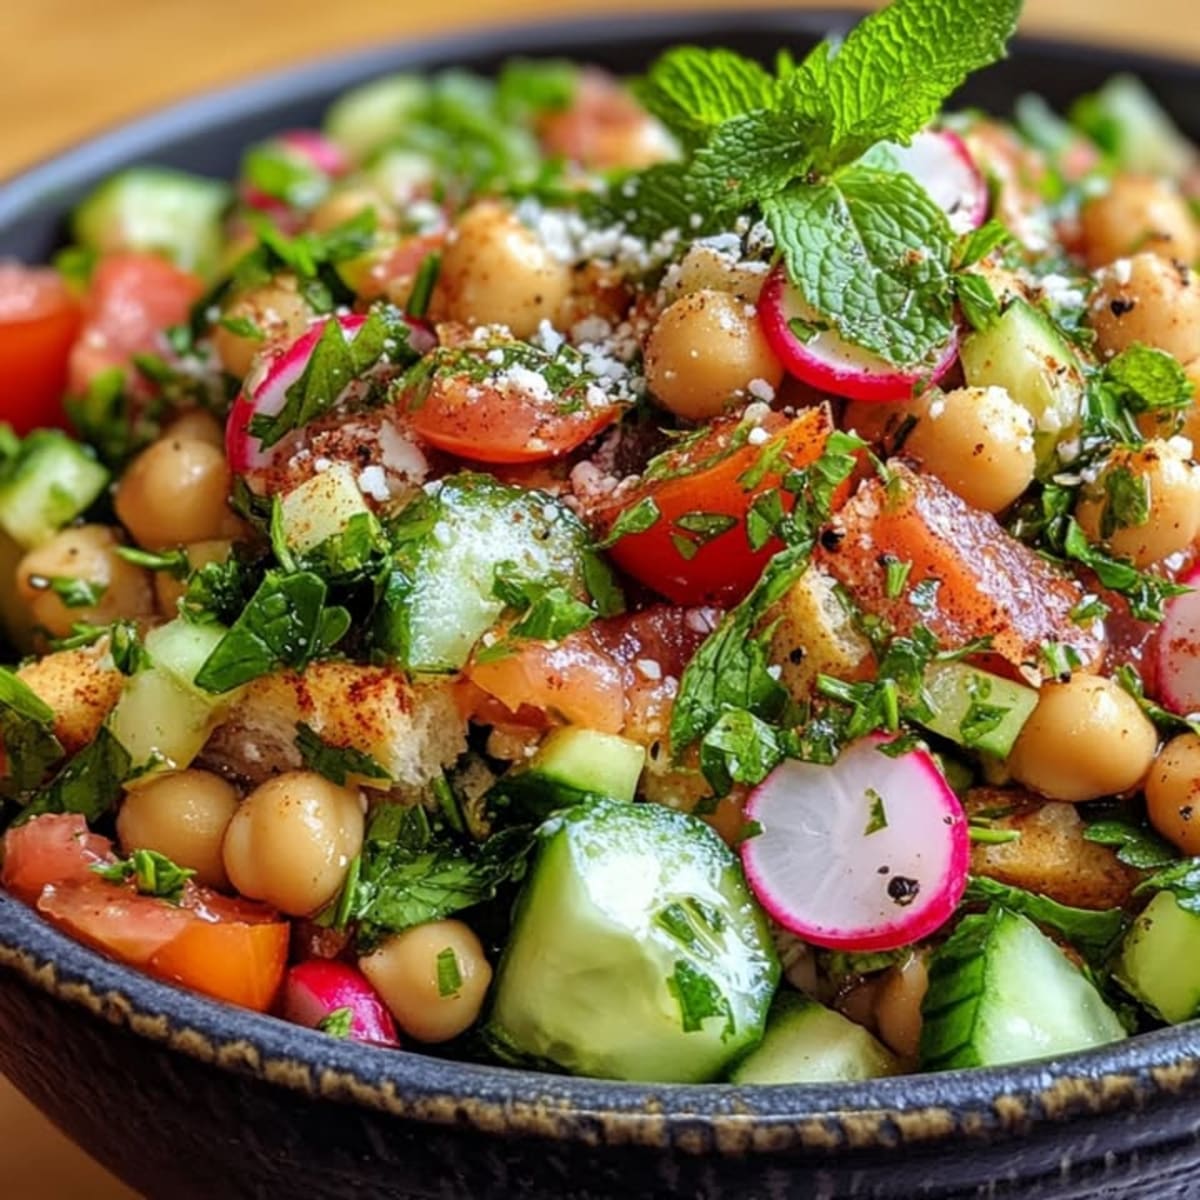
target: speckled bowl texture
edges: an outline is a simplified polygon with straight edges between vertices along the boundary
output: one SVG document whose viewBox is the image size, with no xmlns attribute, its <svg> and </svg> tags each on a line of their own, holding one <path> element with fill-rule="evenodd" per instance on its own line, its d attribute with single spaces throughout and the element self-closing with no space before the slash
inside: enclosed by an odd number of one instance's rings
<svg viewBox="0 0 1200 1200">
<path fill-rule="evenodd" d="M 26 1095 L 94 1156 L 148 1197 L 169 1200 L 391 1198 L 576 1200 L 729 1197 L 739 1200 L 852 1197 L 1123 1197 L 1153 1200 L 1200 1196 L 1200 1027 L 1193 1023 L 1057 1061 L 855 1084 L 766 1087 L 636 1085 L 557 1077 L 362 1047 L 184 993 L 111 962 L 54 931 L 29 909 L 0 894 L 0 1067 Z M 851 19 L 845 12 L 740 12 L 686 16 L 598 19 L 472 34 L 377 50 L 276 75 L 182 105 L 93 140 L 0 188 L 0 254 L 39 261 L 61 244 L 65 213 L 92 184 L 120 166 L 150 160 L 219 175 L 233 174 L 242 146 L 275 130 L 314 122 L 336 93 L 386 70 L 460 64 L 488 71 L 510 54 L 563 54 L 634 72 L 674 40 L 725 45 L 766 58 L 785 45 L 800 49 Z M 962 100 L 1005 112 L 1020 91 L 1036 89 L 1061 105 L 1120 68 L 1142 73 L 1193 136 L 1200 135 L 1200 68 L 1044 42 L 1023 41 L 1011 60 L 973 81 Z"/>
</svg>

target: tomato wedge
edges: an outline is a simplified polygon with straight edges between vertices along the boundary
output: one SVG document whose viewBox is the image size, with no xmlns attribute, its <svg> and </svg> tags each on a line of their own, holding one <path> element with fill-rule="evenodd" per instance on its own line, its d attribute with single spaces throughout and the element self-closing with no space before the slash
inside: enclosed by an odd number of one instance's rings
<svg viewBox="0 0 1200 1200">
<path fill-rule="evenodd" d="M 19 435 L 37 427 L 62 425 L 64 417 L 61 401 L 67 384 L 68 358 L 81 322 L 80 308 L 54 269 L 27 267 L 17 263 L 0 262 L 0 377 L 4 382 L 4 398 L 0 405 L 0 418 L 12 425 Z"/>
<path fill-rule="evenodd" d="M 26 903 L 34 904 L 47 884 L 86 881 L 96 878 L 91 869 L 94 865 L 114 861 L 110 839 L 89 832 L 85 819 L 81 814 L 45 814 L 8 830 L 3 839 L 4 851 L 3 868 L 0 872 L 0 885 Z"/>
<path fill-rule="evenodd" d="M 85 303 L 85 315 L 82 333 L 71 351 L 69 378 L 71 392 L 82 393 L 94 377 L 110 367 L 125 367 L 134 354 L 157 351 L 162 331 L 186 320 L 191 306 L 203 292 L 201 279 L 174 266 L 164 258 L 148 253 L 117 253 L 104 257 L 96 266 Z"/>
<path fill-rule="evenodd" d="M 492 366 L 488 355 L 506 355 L 503 347 L 469 346 L 443 346 L 430 356 L 429 372 L 419 386 L 410 388 L 404 399 L 411 427 L 426 443 L 448 453 L 474 461 L 499 464 L 527 463 L 552 459 L 572 451 L 619 418 L 624 405 L 608 400 L 600 389 L 581 376 L 557 392 L 544 373 L 522 362 L 525 358 L 536 362 L 540 352 L 524 346 L 517 364 Z"/>
<path fill-rule="evenodd" d="M 606 535 L 622 515 L 651 500 L 658 509 L 658 519 L 645 530 L 621 536 L 608 553 L 623 571 L 678 604 L 735 603 L 753 586 L 771 556 L 782 547 L 774 538 L 756 550 L 750 545 L 745 521 L 753 502 L 764 493 L 778 488 L 783 474 L 817 460 L 833 427 L 828 411 L 821 407 L 805 410 L 791 420 L 778 413 L 768 413 L 756 428 L 735 417 L 720 419 L 695 437 L 657 457 L 639 484 L 601 505 L 596 515 Z M 793 497 L 782 490 L 779 496 L 785 510 L 790 509 Z M 837 507 L 849 491 L 845 484 L 833 501 Z"/>
</svg>

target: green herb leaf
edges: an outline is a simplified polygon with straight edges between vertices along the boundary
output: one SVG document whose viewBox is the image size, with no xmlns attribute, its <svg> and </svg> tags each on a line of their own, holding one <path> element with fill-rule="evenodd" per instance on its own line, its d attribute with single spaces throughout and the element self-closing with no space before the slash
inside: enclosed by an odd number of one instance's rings
<svg viewBox="0 0 1200 1200">
<path fill-rule="evenodd" d="M 1102 381 L 1120 391 L 1123 402 L 1135 412 L 1157 411 L 1184 408 L 1192 402 L 1195 389 L 1180 363 L 1171 355 L 1164 351 L 1141 344 L 1133 344 L 1103 366 Z"/>
<path fill-rule="evenodd" d="M 1129 821 L 1120 819 L 1102 819 L 1087 823 L 1082 836 L 1089 841 L 1116 848 L 1116 857 L 1125 864 L 1136 869 L 1153 869 L 1163 867 L 1178 860 L 1180 854 L 1173 846 L 1147 826 L 1134 824 Z M 1200 808 L 1195 815 L 1200 819 Z"/>
<path fill-rule="evenodd" d="M 883 798 L 878 791 L 873 788 L 866 788 L 865 797 L 869 805 L 869 814 L 867 823 L 864 830 L 864 836 L 869 836 L 888 827 L 888 820 Z"/>
<path fill-rule="evenodd" d="M 90 580 L 66 576 L 44 577 L 34 575 L 29 577 L 29 586 L 35 590 L 47 590 L 53 592 L 67 608 L 87 608 L 97 606 L 107 589 L 106 584 Z"/>
<path fill-rule="evenodd" d="M 265 340 L 265 333 L 254 321 L 247 317 L 241 316 L 223 316 L 218 320 L 218 325 L 237 336 L 258 341 Z"/>
<path fill-rule="evenodd" d="M 1166 709 L 1146 696 L 1143 682 L 1135 667 L 1129 663 L 1122 663 L 1114 673 L 1114 680 L 1135 699 L 1143 713 L 1158 729 L 1168 734 L 1183 732 L 1190 732 L 1200 736 L 1200 721 L 1194 721 Z"/>
<path fill-rule="evenodd" d="M 54 733 L 55 715 L 52 709 L 26 684 L 14 673 L 0 666 L 0 742 L 4 749 L 5 774 L 0 781 L 0 793 L 18 795 L 39 787 L 51 769 L 63 759 L 65 751 Z"/>
<path fill-rule="evenodd" d="M 344 1040 L 350 1037 L 353 1026 L 354 1015 L 352 1007 L 346 1006 L 332 1010 L 324 1017 L 320 1019 L 315 1027 L 318 1031 L 340 1040 Z"/>
<path fill-rule="evenodd" d="M 462 984 L 462 979 L 457 956 L 453 948 L 448 946 L 439 952 L 436 958 L 437 983 L 439 996 L 444 997 L 454 996 L 460 991 Z"/>
<path fill-rule="evenodd" d="M 114 549 L 118 556 L 134 565 L 156 572 L 163 572 L 175 579 L 185 579 L 191 570 L 186 551 L 179 549 L 157 552 L 130 546 L 118 546 Z"/>
<path fill-rule="evenodd" d="M 1144 475 L 1136 474 L 1126 466 L 1115 466 L 1106 471 L 1103 476 L 1105 499 L 1102 514 L 1100 531 L 1103 538 L 1108 539 L 1119 529 L 1136 527 L 1146 524 L 1150 515 L 1150 492 L 1149 481 Z"/>
<path fill-rule="evenodd" d="M 120 796 L 122 783 L 128 777 L 131 765 L 130 756 L 107 728 L 102 727 L 93 741 L 71 759 L 47 787 L 23 811 L 18 818 L 19 823 L 46 812 L 71 812 L 83 814 L 90 824 L 112 809 Z"/>
<path fill-rule="evenodd" d="M 701 740 L 699 752 L 701 770 L 717 796 L 726 796 L 735 781 L 751 785 L 758 783 L 780 762 L 785 752 L 780 737 L 772 726 L 745 709 L 729 709 L 722 714 Z"/>
<path fill-rule="evenodd" d="M 1200 915 L 1200 858 L 1191 857 L 1175 862 L 1143 880 L 1134 890 L 1135 896 L 1149 892 L 1168 891 L 1173 894 L 1179 907 L 1196 915 Z"/>
<path fill-rule="evenodd" d="M 679 1004 L 682 1028 L 685 1033 L 701 1031 L 705 1020 L 715 1017 L 724 1019 L 725 1024 L 721 1036 L 723 1041 L 737 1032 L 731 1003 L 712 978 L 685 960 L 677 960 L 673 974 L 667 980 L 667 987 Z"/>
<path fill-rule="evenodd" d="M 614 522 L 605 538 L 595 544 L 598 549 L 607 549 L 626 536 L 642 533 L 653 527 L 661 518 L 661 513 L 657 504 L 652 497 L 646 496 L 632 506 L 622 511 Z"/>
<path fill-rule="evenodd" d="M 167 857 L 153 850 L 136 849 L 128 857 L 110 865 L 96 865 L 91 868 L 97 875 L 111 882 L 120 883 L 132 879 L 139 893 L 164 899 L 176 904 L 181 898 L 187 881 L 196 874 L 194 869 L 180 867 Z"/>
<path fill-rule="evenodd" d="M 1012 241 L 1012 235 L 1004 225 L 993 219 L 959 238 L 954 255 L 954 264 L 957 270 L 962 270 L 976 264 L 997 249 Z"/>
<path fill-rule="evenodd" d="M 995 324 L 1000 314 L 1000 305 L 989 282 L 984 276 L 969 272 L 955 275 L 954 280 L 955 292 L 964 316 L 974 330 L 985 331 Z"/>
<path fill-rule="evenodd" d="M 885 594 L 890 599 L 895 599 L 901 596 L 913 565 L 911 561 L 902 561 L 889 554 L 885 556 L 886 560 L 885 571 Z"/>
<path fill-rule="evenodd" d="M 348 777 L 353 776 L 385 783 L 391 780 L 390 773 L 371 755 L 352 747 L 336 746 L 329 743 L 307 724 L 299 721 L 296 725 L 295 743 L 305 766 L 340 786 L 345 785 Z"/>
</svg>

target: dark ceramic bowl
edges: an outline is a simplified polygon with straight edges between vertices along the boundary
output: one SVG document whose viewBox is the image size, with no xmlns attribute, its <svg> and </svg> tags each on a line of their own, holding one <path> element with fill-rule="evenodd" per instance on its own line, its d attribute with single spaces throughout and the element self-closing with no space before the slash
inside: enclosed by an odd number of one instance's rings
<svg viewBox="0 0 1200 1200">
<path fill-rule="evenodd" d="M 1056 1061 L 858 1084 L 778 1087 L 652 1086 L 563 1078 L 360 1047 L 179 991 L 108 961 L 48 927 L 29 909 L 0 895 L 0 1070 L 88 1151 L 147 1196 L 181 1200 L 244 1197 L 428 1197 L 443 1200 L 498 1200 L 502 1198 L 777 1197 L 1186 1197 L 1200 1195 L 1200 1026 L 1190 1024 Z M 177 107 L 89 142 L 7 184 L 0 194 L 0 254 L 41 260 L 59 245 L 65 212 L 100 177 L 133 161 L 152 160 L 225 176 L 234 172 L 242 145 L 278 129 L 313 122 L 338 91 L 386 70 L 460 64 L 487 71 L 509 54 L 565 54 L 633 72 L 673 40 L 723 44 L 766 58 L 783 44 L 800 49 L 849 19 L 844 12 L 755 12 L 603 19 L 472 34 L 378 50 L 277 75 Z M 1142 73 L 1193 136 L 1200 135 L 1200 70 L 1178 64 L 1037 41 L 1021 41 L 1012 59 L 971 83 L 962 100 L 1004 112 L 1018 92 L 1036 88 L 1060 106 L 1120 68 Z"/>
</svg>

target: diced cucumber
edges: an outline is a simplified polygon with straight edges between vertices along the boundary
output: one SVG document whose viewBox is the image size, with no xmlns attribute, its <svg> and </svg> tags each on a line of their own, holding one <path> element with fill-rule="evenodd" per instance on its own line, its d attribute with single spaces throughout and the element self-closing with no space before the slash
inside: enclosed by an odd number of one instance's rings
<svg viewBox="0 0 1200 1200">
<path fill-rule="evenodd" d="M 396 200 L 405 200 L 430 187 L 436 177 L 436 167 L 429 155 L 417 150 L 394 147 L 379 152 L 364 173 L 365 178 L 382 196 Z"/>
<path fill-rule="evenodd" d="M 164 770 L 175 770 L 187 767 L 199 753 L 220 716 L 237 695 L 229 692 L 216 697 L 195 687 L 194 677 L 226 630 L 219 624 L 193 624 L 179 618 L 148 633 L 144 644 L 151 660 L 126 681 L 123 691 L 107 722 L 109 729 L 126 750 L 138 772 L 131 786 Z"/>
<path fill-rule="evenodd" d="M 1200 1015 L 1200 916 L 1182 909 L 1171 892 L 1164 891 L 1157 894 L 1134 922 L 1124 940 L 1114 974 L 1123 987 L 1165 1021 L 1178 1023 Z"/>
<path fill-rule="evenodd" d="M 856 1081 L 898 1074 L 901 1068 L 897 1058 L 863 1027 L 812 999 L 795 993 L 788 993 L 777 998 L 769 1017 L 763 1041 L 738 1063 L 730 1075 L 731 1082 L 738 1084 L 778 1084 L 803 1082 Z"/>
<path fill-rule="evenodd" d="M 947 662 L 933 665 L 925 672 L 924 683 L 933 716 L 917 718 L 926 728 L 963 746 L 1001 758 L 1007 757 L 1019 733 L 1036 706 L 1039 694 L 1033 689 L 960 662 Z"/>
<path fill-rule="evenodd" d="M 717 835 L 699 819 L 655 805 L 602 800 L 564 811 L 543 826 L 537 860 L 517 906 L 514 928 L 498 970 L 487 1035 L 496 1052 L 512 1060 L 550 1063 L 575 1074 L 616 1079 L 693 1082 L 715 1079 L 741 1054 L 759 1042 L 780 969 L 763 916 L 749 894 L 736 859 Z"/>
<path fill-rule="evenodd" d="M 1071 107 L 1071 120 L 1116 159 L 1117 166 L 1123 171 L 1182 178 L 1196 161 L 1196 151 L 1144 84 L 1134 75 L 1120 74 L 1110 78 L 1097 92 L 1082 97 Z"/>
<path fill-rule="evenodd" d="M 645 759 L 645 749 L 640 745 L 624 737 L 568 726 L 550 733 L 527 764 L 509 771 L 488 793 L 488 805 L 493 808 L 511 807 L 528 819 L 540 820 L 556 809 L 599 798 L 608 798 L 628 802 L 633 801 Z"/>
<path fill-rule="evenodd" d="M 1083 375 L 1076 355 L 1046 316 L 1022 299 L 1014 298 L 990 328 L 973 332 L 962 343 L 960 355 L 966 382 L 973 387 L 997 386 L 1006 389 L 1013 400 L 1029 411 L 1035 426 L 1034 442 L 1039 464 L 1051 462 L 1056 444 L 1077 434 L 1083 394 Z"/>
<path fill-rule="evenodd" d="M 0 481 L 0 524 L 22 548 L 28 549 L 47 541 L 56 532 L 84 512 L 99 496 L 109 481 L 109 471 L 98 462 L 90 449 L 57 430 L 37 430 L 25 439 L 16 458 L 7 465 Z"/>
<path fill-rule="evenodd" d="M 921 1066 L 928 1070 L 994 1065 L 1055 1055 L 1115 1041 L 1127 1033 L 1095 987 L 1050 939 L 1026 918 L 994 904 L 986 913 L 964 917 L 951 937 L 933 954 L 929 966 L 929 986 L 922 1005 Z"/>
<path fill-rule="evenodd" d="M 81 202 L 73 217 L 73 234 L 83 246 L 101 252 L 128 250 L 162 252 L 183 268 L 207 276 L 215 270 L 222 250 L 221 217 L 232 196 L 226 183 L 165 167 L 143 166 L 129 168 L 110 177 Z"/>
<path fill-rule="evenodd" d="M 408 505 L 391 531 L 396 547 L 393 567 L 376 613 L 375 645 L 409 671 L 420 673 L 449 672 L 463 667 L 476 641 L 491 628 L 505 607 L 494 591 L 497 566 L 508 563 L 513 574 L 534 583 L 562 583 L 584 599 L 592 570 L 604 569 L 590 552 L 586 529 L 570 510 L 548 494 L 502 484 L 488 475 L 464 473 L 446 478 Z"/>
<path fill-rule="evenodd" d="M 342 533 L 353 517 L 370 511 L 349 467 L 343 464 L 335 464 L 286 494 L 281 501 L 281 512 L 284 535 L 289 547 L 298 554 L 303 555 L 330 538 Z"/>
<path fill-rule="evenodd" d="M 362 161 L 402 133 L 408 118 L 418 111 L 428 100 L 429 84 L 421 76 L 407 74 L 393 74 L 372 81 L 350 90 L 337 99 L 324 115 L 324 131 L 357 160 Z"/>
</svg>

